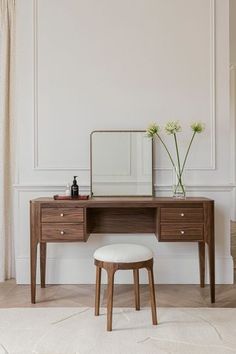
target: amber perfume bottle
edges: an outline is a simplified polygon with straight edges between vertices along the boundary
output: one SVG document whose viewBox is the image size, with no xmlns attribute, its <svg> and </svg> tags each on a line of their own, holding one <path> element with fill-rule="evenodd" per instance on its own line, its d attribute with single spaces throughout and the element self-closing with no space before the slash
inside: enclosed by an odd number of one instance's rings
<svg viewBox="0 0 236 354">
<path fill-rule="evenodd" d="M 76 181 L 77 176 L 74 176 L 73 185 L 72 183 L 71 190 L 71 197 L 74 198 L 78 197 L 79 195 L 79 187 L 77 183 L 77 179 Z"/>
</svg>

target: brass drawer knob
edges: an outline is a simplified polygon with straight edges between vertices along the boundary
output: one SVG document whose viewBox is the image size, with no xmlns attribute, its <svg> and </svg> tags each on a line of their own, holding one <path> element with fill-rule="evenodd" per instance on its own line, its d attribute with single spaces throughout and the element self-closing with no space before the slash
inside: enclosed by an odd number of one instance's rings
<svg viewBox="0 0 236 354">
<path fill-rule="evenodd" d="M 63 231 L 61 231 L 60 234 L 63 235 L 66 233 Z"/>
<path fill-rule="evenodd" d="M 64 217 L 64 213 L 61 213 L 60 216 L 63 217 Z"/>
<path fill-rule="evenodd" d="M 181 215 L 182 218 L 184 215 L 184 213 L 179 214 Z"/>
<path fill-rule="evenodd" d="M 182 235 L 185 233 L 182 229 L 180 232 L 181 232 L 181 236 Z"/>
</svg>

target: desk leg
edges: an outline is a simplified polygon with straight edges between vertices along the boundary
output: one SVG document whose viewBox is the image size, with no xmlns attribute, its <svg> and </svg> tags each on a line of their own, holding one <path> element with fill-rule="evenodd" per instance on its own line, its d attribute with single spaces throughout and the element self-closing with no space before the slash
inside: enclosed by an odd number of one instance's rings
<svg viewBox="0 0 236 354">
<path fill-rule="evenodd" d="M 30 202 L 30 262 L 31 284 L 31 300 L 32 304 L 35 304 L 36 290 L 36 277 L 37 257 L 37 247 L 39 242 L 40 224 L 40 207 L 34 203 Z"/>
<path fill-rule="evenodd" d="M 41 282 L 41 288 L 45 288 L 45 284 L 46 270 L 46 252 L 47 244 L 41 242 L 40 245 L 40 266 Z"/>
<path fill-rule="evenodd" d="M 34 304 L 35 304 L 36 290 L 36 274 L 37 256 L 37 249 L 38 243 L 36 240 L 32 240 L 31 238 L 31 303 Z"/>
<path fill-rule="evenodd" d="M 205 285 L 205 243 L 203 242 L 198 242 L 199 259 L 199 263 L 200 281 L 200 286 L 203 288 Z"/>
<path fill-rule="evenodd" d="M 209 267 L 209 271 L 210 285 L 211 299 L 211 303 L 215 303 L 215 256 L 214 243 L 209 243 L 208 245 L 208 249 Z"/>
<path fill-rule="evenodd" d="M 214 226 L 214 203 L 212 200 L 211 203 L 204 203 L 204 216 L 205 226 L 205 239 L 208 246 L 208 251 L 209 269 L 210 289 L 211 299 L 211 303 L 215 303 L 215 247 Z"/>
</svg>

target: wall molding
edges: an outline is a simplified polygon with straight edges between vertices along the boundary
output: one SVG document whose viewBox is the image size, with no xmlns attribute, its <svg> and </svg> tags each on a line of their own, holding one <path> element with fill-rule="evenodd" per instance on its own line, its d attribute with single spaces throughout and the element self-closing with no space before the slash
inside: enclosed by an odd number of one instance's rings
<svg viewBox="0 0 236 354">
<path fill-rule="evenodd" d="M 94 284 L 94 269 L 92 265 L 92 258 L 93 250 L 86 257 L 68 258 L 58 258 L 48 257 L 47 262 L 47 273 L 46 275 L 47 283 L 52 284 Z M 155 284 L 176 284 L 176 274 L 172 269 L 179 269 L 178 276 L 178 284 L 199 284 L 199 271 L 198 256 L 194 254 L 190 256 L 184 254 L 180 255 L 170 254 L 153 256 L 157 260 L 154 264 L 154 268 Z M 233 261 L 231 256 L 216 256 L 216 284 L 233 284 L 233 274 L 232 270 L 233 266 Z M 17 276 L 17 284 L 29 284 L 30 282 L 29 265 L 30 261 L 29 257 L 17 257 L 16 261 L 18 273 Z M 123 284 L 132 284 L 133 281 L 131 272 L 118 272 L 116 278 L 116 283 Z M 140 270 L 140 284 L 147 284 L 147 276 L 145 271 Z M 39 265 L 38 263 L 37 272 L 37 283 L 39 284 L 40 278 L 39 269 Z M 209 284 L 208 267 L 206 267 L 206 283 Z M 105 284 L 107 280 L 104 271 L 102 278 L 102 283 Z M 53 244 L 53 247 L 57 247 L 58 245 Z M 89 239 L 93 238 L 92 234 Z"/>
<path fill-rule="evenodd" d="M 210 0 L 210 10 L 209 14 L 210 20 L 210 115 L 211 119 L 210 120 L 211 142 L 211 157 L 210 166 L 205 168 L 186 168 L 185 171 L 203 171 L 201 170 L 207 171 L 216 170 L 216 44 L 215 46 L 216 40 L 216 0 Z M 172 168 L 168 168 L 154 167 L 154 170 L 159 171 L 167 171 L 172 170 Z"/>
<path fill-rule="evenodd" d="M 236 154 L 236 138 L 235 134 L 236 128 L 236 63 L 232 63 L 230 66 L 230 126 L 231 134 L 230 138 L 231 148 L 230 147 L 231 154 L 230 158 L 231 172 L 231 179 L 234 184 L 236 184 L 236 160 L 235 162 Z M 232 192 L 231 213 L 231 220 L 236 220 L 236 189 Z"/>
<path fill-rule="evenodd" d="M 33 48 L 34 68 L 34 108 L 33 131 L 34 129 L 33 137 L 34 135 L 33 144 L 33 171 L 89 171 L 91 168 L 84 166 L 79 167 L 74 166 L 63 168 L 65 167 L 46 167 L 40 166 L 39 161 L 39 153 L 38 138 L 39 130 L 38 99 L 38 4 L 38 0 L 34 0 L 33 5 L 33 20 L 34 42 Z M 204 170 L 208 171 L 216 169 L 216 74 L 215 70 L 216 56 L 215 40 L 216 34 L 215 17 L 215 8 L 216 0 L 209 0 L 210 8 L 209 14 L 210 28 L 210 113 L 211 151 L 210 166 L 205 168 L 191 168 L 185 169 L 190 171 L 193 170 L 197 171 Z M 157 171 L 164 170 L 173 170 L 170 168 L 153 167 Z"/>
<path fill-rule="evenodd" d="M 59 184 L 14 184 L 14 189 L 19 192 L 64 192 L 67 185 Z M 205 184 L 207 185 L 187 185 L 186 190 L 190 192 L 233 192 L 236 188 L 236 184 L 224 184 L 212 185 Z M 172 192 L 172 185 L 166 184 L 168 185 L 154 185 L 154 192 Z M 90 185 L 80 185 L 80 191 L 85 194 L 90 194 Z"/>
<path fill-rule="evenodd" d="M 38 134 L 39 134 L 38 130 L 39 126 L 38 101 L 38 0 L 33 0 L 33 31 L 34 35 L 33 42 L 33 68 L 34 90 L 34 95 L 33 93 L 34 100 L 33 105 L 34 109 L 33 126 L 33 170 L 38 171 L 88 171 L 91 169 L 88 167 L 83 166 L 78 168 L 74 166 L 65 168 L 63 167 L 41 167 L 39 164 L 39 159 Z"/>
</svg>

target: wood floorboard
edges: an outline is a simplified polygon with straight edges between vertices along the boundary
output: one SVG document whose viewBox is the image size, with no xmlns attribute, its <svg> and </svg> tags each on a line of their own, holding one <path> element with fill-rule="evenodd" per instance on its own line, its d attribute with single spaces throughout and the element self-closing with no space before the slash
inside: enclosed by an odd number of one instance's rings
<svg viewBox="0 0 236 354">
<path fill-rule="evenodd" d="M 37 296 L 35 305 L 30 304 L 30 289 L 29 285 L 17 285 L 13 279 L 0 284 L 0 308 L 25 307 L 93 307 L 94 303 L 95 285 L 47 285 L 44 290 L 37 286 Z M 216 285 L 216 304 L 210 304 L 209 289 L 208 285 L 204 288 L 200 288 L 199 285 L 156 285 L 155 289 L 156 291 L 157 306 L 162 307 L 221 307 L 236 308 L 236 284 L 232 285 Z M 114 307 L 134 307 L 134 290 L 132 285 L 115 285 L 114 294 Z M 147 285 L 140 285 L 141 307 L 146 307 L 150 305 L 149 301 L 149 289 Z M 101 306 L 106 306 L 106 286 L 102 284 L 101 291 Z"/>
</svg>

